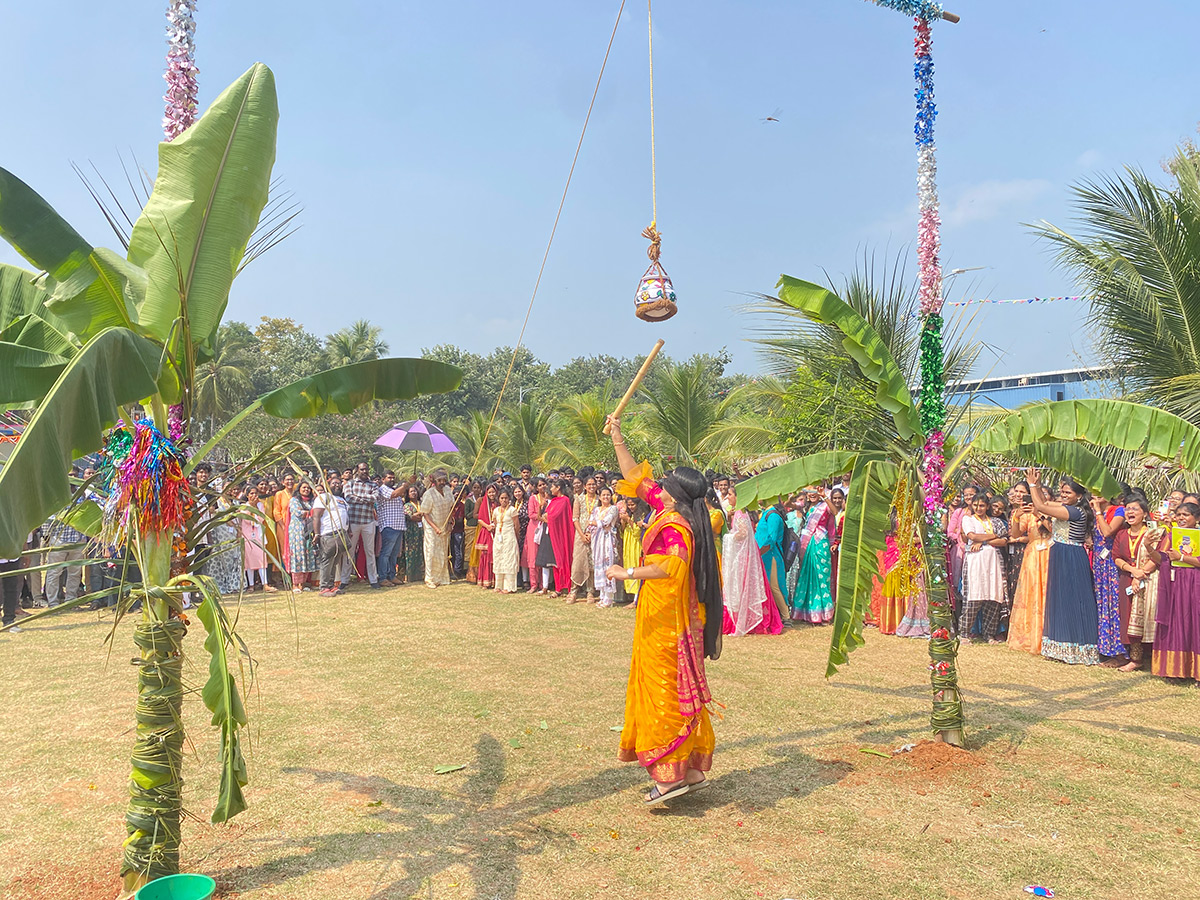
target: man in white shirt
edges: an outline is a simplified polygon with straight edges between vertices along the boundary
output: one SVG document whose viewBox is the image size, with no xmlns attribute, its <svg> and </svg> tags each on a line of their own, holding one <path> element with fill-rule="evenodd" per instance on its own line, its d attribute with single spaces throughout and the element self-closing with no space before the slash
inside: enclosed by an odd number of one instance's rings
<svg viewBox="0 0 1200 900">
<path fill-rule="evenodd" d="M 342 483 L 336 477 L 329 480 L 329 492 L 318 494 L 313 503 L 313 531 L 318 536 L 320 551 L 320 596 L 335 596 L 341 592 L 340 565 L 347 546 L 348 509 L 346 502 L 342 497 Z"/>
</svg>

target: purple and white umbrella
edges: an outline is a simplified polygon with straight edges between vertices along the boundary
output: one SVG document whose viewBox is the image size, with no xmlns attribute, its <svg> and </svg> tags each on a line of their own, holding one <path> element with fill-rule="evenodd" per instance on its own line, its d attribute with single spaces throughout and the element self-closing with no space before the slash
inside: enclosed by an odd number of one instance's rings
<svg viewBox="0 0 1200 900">
<path fill-rule="evenodd" d="M 417 419 L 398 423 L 376 440 L 375 444 L 399 450 L 435 453 L 455 452 L 459 449 L 449 437 L 439 428 L 423 420 Z"/>
</svg>

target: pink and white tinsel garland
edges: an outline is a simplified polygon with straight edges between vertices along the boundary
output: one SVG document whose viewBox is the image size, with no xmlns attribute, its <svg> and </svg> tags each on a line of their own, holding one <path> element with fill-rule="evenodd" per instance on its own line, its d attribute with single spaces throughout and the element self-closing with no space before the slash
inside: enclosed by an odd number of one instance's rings
<svg viewBox="0 0 1200 900">
<path fill-rule="evenodd" d="M 165 140 L 170 142 L 192 125 L 196 117 L 198 92 L 197 75 L 199 71 L 195 64 L 194 19 L 196 0 L 170 0 L 166 14 L 168 48 L 164 78 L 167 83 L 167 90 L 163 98 L 166 102 L 163 123 Z M 182 403 L 169 407 L 168 430 L 170 439 L 179 443 L 185 432 Z"/>
<path fill-rule="evenodd" d="M 164 78 L 167 83 L 167 90 L 163 98 L 166 102 L 163 123 L 165 139 L 171 141 L 189 127 L 195 121 L 198 91 L 194 41 L 196 0 L 170 0 L 166 15 L 168 21 L 167 32 L 168 51 L 166 58 L 167 65 Z"/>
</svg>

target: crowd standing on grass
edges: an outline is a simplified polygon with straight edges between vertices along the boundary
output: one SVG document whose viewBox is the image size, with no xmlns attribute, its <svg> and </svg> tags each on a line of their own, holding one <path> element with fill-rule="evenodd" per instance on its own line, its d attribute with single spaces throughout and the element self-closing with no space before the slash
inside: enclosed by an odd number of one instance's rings
<svg viewBox="0 0 1200 900">
<path fill-rule="evenodd" d="M 203 462 L 192 475 L 200 509 L 196 527 L 236 503 L 255 512 L 207 529 L 193 562 L 225 592 L 294 590 L 335 597 L 356 582 L 372 589 L 422 583 L 431 588 L 458 582 L 506 595 L 524 593 L 606 608 L 634 605 L 640 584 L 607 576 L 613 566 L 637 567 L 651 510 L 644 501 L 616 490 L 621 473 L 588 466 L 535 473 L 531 465 L 469 479 L 444 469 L 401 476 L 391 470 L 372 474 L 366 462 L 341 470 L 290 471 L 227 485 Z M 958 635 L 964 643 L 994 643 L 1068 664 L 1098 665 L 1177 678 L 1200 678 L 1200 535 L 1200 497 L 1177 490 L 1153 501 L 1137 488 L 1110 499 L 1094 497 L 1069 477 L 1053 487 L 1032 469 L 1012 485 L 966 484 L 954 499 L 947 520 L 949 581 Z M 710 471 L 709 520 L 724 592 L 724 634 L 779 634 L 790 626 L 823 626 L 832 622 L 838 591 L 838 562 L 847 499 L 854 493 L 850 476 L 805 488 L 760 511 L 737 510 L 737 478 Z M 56 517 L 30 535 L 24 557 L 0 561 L 0 573 L 47 564 L 46 571 L 2 578 L 5 626 L 26 614 L 24 607 L 51 606 L 108 590 L 92 607 L 115 604 L 116 586 L 139 579 L 130 555 L 99 545 Z M 884 634 L 927 639 L 930 631 L 922 562 L 904 544 L 905 525 L 893 517 L 864 620 Z M 87 467 L 77 474 L 86 480 L 96 473 Z"/>
</svg>

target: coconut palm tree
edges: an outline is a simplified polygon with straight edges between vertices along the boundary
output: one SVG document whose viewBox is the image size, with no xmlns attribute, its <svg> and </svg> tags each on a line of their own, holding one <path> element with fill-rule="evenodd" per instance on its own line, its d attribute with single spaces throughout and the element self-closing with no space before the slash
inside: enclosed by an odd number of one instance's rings
<svg viewBox="0 0 1200 900">
<path fill-rule="evenodd" d="M 1044 221 L 1034 231 L 1054 247 L 1059 264 L 1072 274 L 1090 300 L 1089 324 L 1095 328 L 1103 357 L 1120 370 L 1138 397 L 1200 424 L 1200 246 L 1200 164 L 1194 154 L 1181 149 L 1169 165 L 1170 183 L 1159 183 L 1142 170 L 1128 168 L 1124 173 L 1085 181 L 1074 187 L 1074 205 L 1080 222 L 1076 235 Z"/>
<path fill-rule="evenodd" d="M 251 377 L 253 366 L 249 341 L 222 325 L 213 341 L 211 356 L 197 366 L 195 386 L 195 417 L 200 420 L 208 419 L 210 436 L 214 420 L 223 420 L 243 406 L 252 393 Z"/>
<path fill-rule="evenodd" d="M 502 455 L 510 467 L 515 467 L 528 463 L 536 469 L 547 469 L 563 461 L 567 455 L 566 449 L 560 437 L 562 428 L 556 408 L 551 404 L 536 406 L 527 401 L 509 405 L 505 412 L 505 426 L 500 437 Z"/>
<path fill-rule="evenodd" d="M 360 319 L 348 326 L 326 337 L 325 351 L 326 363 L 331 367 L 341 366 L 380 358 L 388 351 L 388 343 L 381 338 L 382 327 L 371 324 L 367 319 Z"/>
<path fill-rule="evenodd" d="M 575 467 L 601 464 L 614 467 L 616 463 L 610 439 L 603 434 L 606 418 L 614 406 L 613 385 L 609 379 L 602 385 L 588 392 L 566 397 L 559 403 L 558 410 L 565 440 L 566 461 Z M 632 409 L 625 414 L 630 419 L 632 432 L 639 434 L 640 418 Z"/>
<path fill-rule="evenodd" d="M 378 359 L 324 371 L 272 391 L 252 402 L 188 459 L 173 437 L 195 437 L 198 373 L 218 354 L 221 324 L 233 279 L 254 253 L 253 237 L 268 199 L 279 115 L 273 73 L 257 63 L 221 94 L 200 119 L 172 142 L 160 144 L 158 171 L 150 194 L 128 237 L 126 257 L 91 245 L 26 184 L 0 168 L 0 234 L 42 274 L 5 268 L 1 286 L 6 321 L 0 322 L 0 402 L 27 404 L 34 412 L 0 475 L 0 557 L 16 557 L 29 531 L 74 500 L 67 471 L 75 457 L 107 447 L 130 464 L 102 518 L 107 538 L 125 546 L 136 559 L 142 578 L 121 598 L 117 616 L 142 603 L 136 629 L 138 695 L 124 859 L 121 867 L 126 890 L 178 870 L 182 803 L 182 658 L 188 623 L 181 613 L 185 593 L 203 598 L 195 613 L 205 630 L 210 675 L 200 694 L 220 732 L 220 779 L 213 821 L 226 821 L 245 808 L 246 767 L 239 738 L 247 720 L 234 674 L 244 656 L 213 580 L 194 571 L 198 546 L 213 527 L 256 514 L 246 508 L 221 508 L 202 497 L 190 514 L 186 478 L 228 432 L 255 409 L 289 420 L 349 412 L 373 400 L 395 400 L 454 389 L 462 376 L 458 369 L 428 360 Z M 101 518 L 98 506 L 77 496 L 67 517 L 84 530 Z M 276 462 L 290 450 L 277 444 L 260 458 Z M 133 425 L 135 404 L 147 406 L 150 420 Z M 233 470 L 230 481 L 248 474 L 254 463 Z"/>
<path fill-rule="evenodd" d="M 837 329 L 842 349 L 854 362 L 861 377 L 874 388 L 881 426 L 888 425 L 885 439 L 872 439 L 866 447 L 815 452 L 765 472 L 739 485 L 740 506 L 764 506 L 807 485 L 851 471 L 853 489 L 847 505 L 839 556 L 838 591 L 826 674 L 831 677 L 863 641 L 863 619 L 877 571 L 876 553 L 884 548 L 894 509 L 899 521 L 912 523 L 910 532 L 896 534 L 897 543 L 916 548 L 916 559 L 930 542 L 923 516 L 921 465 L 924 440 L 917 408 L 900 363 L 873 324 L 825 287 L 785 276 L 780 279 L 777 302 L 789 305 L 816 324 Z M 1009 454 L 1069 473 L 1103 496 L 1115 496 L 1122 489 L 1090 447 L 1109 447 L 1163 460 L 1173 460 L 1190 471 L 1200 467 L 1200 429 L 1175 415 L 1140 404 L 1110 400 L 1083 400 L 1033 405 L 998 417 L 963 441 L 945 468 L 947 479 L 974 452 Z M 963 743 L 957 676 L 957 638 L 936 628 L 930 643 L 933 702 L 932 727 L 946 742 Z M 944 566 L 926 558 L 926 586 L 932 603 L 945 603 Z"/>
<path fill-rule="evenodd" d="M 473 468 L 475 472 L 490 475 L 495 467 L 504 462 L 501 454 L 502 430 L 493 423 L 489 424 L 489 416 L 482 411 L 473 410 L 466 418 L 452 422 L 445 429 L 459 449 L 457 456 L 458 464 L 468 472 Z"/>
</svg>

